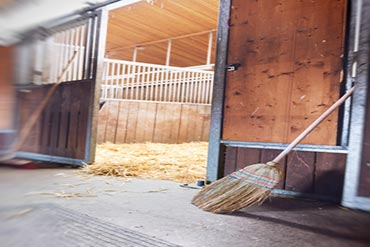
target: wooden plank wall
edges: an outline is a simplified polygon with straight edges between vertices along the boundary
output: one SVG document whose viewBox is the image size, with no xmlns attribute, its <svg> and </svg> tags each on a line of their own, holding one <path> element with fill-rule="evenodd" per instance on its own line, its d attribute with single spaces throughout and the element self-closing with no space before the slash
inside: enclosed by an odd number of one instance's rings
<svg viewBox="0 0 370 247">
<path fill-rule="evenodd" d="M 14 141 L 15 137 L 15 133 L 11 131 L 15 129 L 15 110 L 16 102 L 15 89 L 13 85 L 13 79 L 14 47 L 0 47 L 0 117 L 0 154 L 9 150 L 11 145 Z"/>
<path fill-rule="evenodd" d="M 341 81 L 342 60 L 344 47 L 344 33 L 347 0 L 334 1 L 330 0 L 311 1 L 307 0 L 298 1 L 294 0 L 283 1 L 277 0 L 262 1 L 248 0 L 233 0 L 231 11 L 228 63 L 241 63 L 238 71 L 228 72 L 226 83 L 223 135 L 222 139 L 255 142 L 276 142 L 287 143 L 291 141 L 338 98 Z M 337 135 L 338 113 L 335 112 L 306 138 L 302 143 L 336 145 Z"/>
<path fill-rule="evenodd" d="M 92 81 L 80 81 L 74 82 L 62 83 L 55 92 L 32 131 L 28 136 L 20 151 L 30 152 L 49 155 L 66 157 L 71 158 L 84 159 L 88 122 L 88 117 L 91 91 L 92 89 Z M 49 89 L 50 85 L 31 88 L 23 89 L 18 92 L 20 127 L 24 126 Z"/>
<path fill-rule="evenodd" d="M 340 201 L 342 194 L 346 158 L 346 154 L 330 153 L 315 152 L 297 151 L 293 151 L 282 161 L 279 167 L 282 170 L 284 178 L 277 188 L 289 191 L 298 192 L 323 196 Z M 281 150 L 233 147 L 226 147 L 225 158 L 225 175 L 229 174 L 234 171 L 255 163 L 264 163 L 273 159 Z"/>
<path fill-rule="evenodd" d="M 179 143 L 197 141 L 208 141 L 210 117 L 210 105 L 204 105 L 167 103 L 136 101 L 107 101 L 99 112 L 98 131 L 97 143 L 109 142 L 116 143 L 139 143 L 146 142 L 169 143 Z"/>
<path fill-rule="evenodd" d="M 14 117 L 16 101 L 15 98 L 15 90 L 13 85 L 14 81 L 13 75 L 14 59 L 14 47 L 4 47 L 0 46 L 0 117 L 1 115 L 0 122 L 0 130 L 7 129 L 14 129 Z"/>
</svg>

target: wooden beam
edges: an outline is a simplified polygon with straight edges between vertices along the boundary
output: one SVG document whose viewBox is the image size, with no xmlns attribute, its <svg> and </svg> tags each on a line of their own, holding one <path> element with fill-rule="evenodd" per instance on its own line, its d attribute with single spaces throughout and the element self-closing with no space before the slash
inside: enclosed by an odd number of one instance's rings
<svg viewBox="0 0 370 247">
<path fill-rule="evenodd" d="M 135 62 L 136 62 L 137 56 L 137 52 L 138 48 L 139 47 L 135 46 L 133 52 L 133 56 L 132 61 Z"/>
<path fill-rule="evenodd" d="M 117 49 L 112 49 L 109 51 L 119 51 L 135 47 L 135 46 L 139 47 L 144 46 L 161 43 L 166 42 L 168 42 L 168 38 L 164 39 L 141 43 L 124 47 L 116 48 Z M 211 32 L 216 31 L 216 29 L 213 29 L 209 30 L 200 32 L 187 34 L 174 37 L 171 37 L 171 40 L 175 40 L 185 38 L 201 35 L 203 35 Z"/>
<path fill-rule="evenodd" d="M 212 30 L 209 34 L 209 40 L 208 44 L 207 59 L 206 64 L 209 65 L 207 64 L 211 64 L 212 47 L 213 36 L 213 34 Z"/>
<path fill-rule="evenodd" d="M 166 66 L 169 66 L 170 64 L 171 49 L 172 45 L 172 41 L 170 38 L 168 41 L 167 53 L 166 60 Z"/>
</svg>

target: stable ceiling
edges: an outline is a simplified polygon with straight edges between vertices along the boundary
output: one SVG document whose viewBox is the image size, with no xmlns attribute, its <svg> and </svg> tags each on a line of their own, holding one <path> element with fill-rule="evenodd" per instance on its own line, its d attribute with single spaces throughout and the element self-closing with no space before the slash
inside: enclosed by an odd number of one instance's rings
<svg viewBox="0 0 370 247">
<path fill-rule="evenodd" d="M 172 39 L 170 65 L 175 66 L 193 66 L 206 64 L 209 39 L 209 32 L 213 30 L 213 37 L 211 63 L 214 63 L 214 58 L 216 43 L 216 35 L 219 0 L 154 0 L 150 1 L 142 1 L 132 5 L 109 11 L 108 33 L 106 47 L 106 57 L 116 59 L 129 60 L 133 60 L 134 47 L 138 45 L 136 60 L 138 62 L 142 62 L 158 64 L 165 64 L 168 44 L 168 39 Z"/>
</svg>

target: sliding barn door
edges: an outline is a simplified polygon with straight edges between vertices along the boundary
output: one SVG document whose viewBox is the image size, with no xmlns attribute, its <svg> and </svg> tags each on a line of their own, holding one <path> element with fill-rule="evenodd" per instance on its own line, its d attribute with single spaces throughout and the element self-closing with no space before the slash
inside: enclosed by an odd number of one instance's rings
<svg viewBox="0 0 370 247">
<path fill-rule="evenodd" d="M 18 57 L 19 73 L 17 81 L 17 86 L 19 130 L 27 126 L 31 117 L 47 94 L 61 76 L 62 82 L 54 92 L 36 123 L 17 152 L 17 156 L 30 159 L 66 163 L 79 165 L 83 162 L 93 161 L 94 157 L 96 128 L 95 124 L 98 95 L 99 79 L 98 61 L 100 57 L 99 50 L 103 49 L 105 34 L 101 32 L 103 12 L 94 12 L 77 16 L 61 22 L 57 25 L 47 27 L 29 34 L 23 44 L 18 47 Z M 74 58 L 66 73 L 62 76 L 63 71 L 74 56 Z"/>
</svg>

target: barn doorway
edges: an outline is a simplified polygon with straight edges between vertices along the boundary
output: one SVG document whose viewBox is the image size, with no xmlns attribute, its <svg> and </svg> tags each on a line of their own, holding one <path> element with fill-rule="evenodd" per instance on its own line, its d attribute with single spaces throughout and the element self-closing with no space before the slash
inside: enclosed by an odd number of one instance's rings
<svg viewBox="0 0 370 247">
<path fill-rule="evenodd" d="M 101 96 L 97 139 L 98 147 L 97 151 L 96 164 L 106 164 L 107 157 L 101 160 L 100 156 L 115 150 L 109 157 L 114 158 L 109 164 L 125 160 L 115 155 L 122 154 L 128 157 L 127 149 L 135 148 L 129 152 L 138 156 L 138 150 L 147 150 L 143 153 L 161 153 L 169 155 L 165 150 L 173 150 L 169 153 L 188 153 L 189 160 L 184 161 L 184 156 L 171 158 L 171 162 L 165 159 L 159 158 L 158 165 L 174 163 L 178 166 L 183 166 L 186 171 L 194 170 L 197 175 L 193 178 L 199 179 L 205 177 L 212 96 L 215 58 L 218 10 L 219 0 L 191 0 L 187 1 L 175 0 L 156 0 L 154 1 L 133 1 L 127 6 L 112 5 L 109 10 L 103 78 L 101 85 Z M 176 163 L 180 160 L 187 164 L 195 164 L 195 167 Z M 145 165 L 145 161 L 141 160 L 135 162 Z M 184 145 L 188 147 L 188 151 L 184 151 Z M 111 172 L 110 167 L 107 172 Z"/>
</svg>

